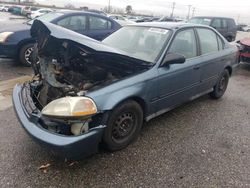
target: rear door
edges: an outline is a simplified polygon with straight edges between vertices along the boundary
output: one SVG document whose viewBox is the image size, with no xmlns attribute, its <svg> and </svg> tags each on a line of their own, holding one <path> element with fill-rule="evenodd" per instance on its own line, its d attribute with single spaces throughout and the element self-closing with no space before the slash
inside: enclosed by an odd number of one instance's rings
<svg viewBox="0 0 250 188">
<path fill-rule="evenodd" d="M 182 64 L 173 64 L 168 66 L 158 68 L 158 88 L 159 92 L 158 97 L 158 111 L 163 112 L 169 109 L 190 99 L 194 96 L 199 93 L 198 87 L 200 83 L 201 72 L 200 69 L 200 58 L 198 55 L 197 47 L 198 47 L 195 33 L 193 29 L 189 28 L 181 31 L 177 33 L 172 42 L 168 51 L 168 53 L 172 52 L 181 54 L 186 57 L 186 62 Z"/>
<path fill-rule="evenodd" d="M 200 46 L 201 62 L 201 68 L 202 72 L 201 76 L 202 88 L 203 90 L 207 90 L 213 87 L 215 84 L 221 71 L 222 71 L 227 61 L 227 57 L 225 56 L 223 52 L 224 46 L 224 42 L 218 34 L 211 29 L 207 28 L 196 28 Z"/>
</svg>

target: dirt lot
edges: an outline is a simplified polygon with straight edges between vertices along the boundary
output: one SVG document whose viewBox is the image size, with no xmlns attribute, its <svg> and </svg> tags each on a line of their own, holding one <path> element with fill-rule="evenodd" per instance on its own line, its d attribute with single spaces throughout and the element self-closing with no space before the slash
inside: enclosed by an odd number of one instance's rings
<svg viewBox="0 0 250 188">
<path fill-rule="evenodd" d="M 21 127 L 13 111 L 10 96 L 13 85 L 17 82 L 25 80 L 33 72 L 28 68 L 20 67 L 10 60 L 0 59 L 0 162 L 0 187 L 19 187 L 23 188 L 32 187 L 250 187 L 250 115 L 250 65 L 242 63 L 236 73 L 231 79 L 227 91 L 222 99 L 217 101 L 211 100 L 207 95 L 154 119 L 145 124 L 138 140 L 122 151 L 111 153 L 103 151 L 87 159 L 75 162 L 69 161 L 62 161 L 54 157 L 47 151 L 32 140 Z M 50 164 L 46 171 L 39 169 L 40 165 Z"/>
</svg>

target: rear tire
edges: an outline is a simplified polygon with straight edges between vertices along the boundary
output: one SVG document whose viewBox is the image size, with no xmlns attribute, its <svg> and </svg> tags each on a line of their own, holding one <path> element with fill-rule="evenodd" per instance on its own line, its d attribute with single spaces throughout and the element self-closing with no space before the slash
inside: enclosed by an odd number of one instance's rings
<svg viewBox="0 0 250 188">
<path fill-rule="evenodd" d="M 221 98 L 224 94 L 227 88 L 230 76 L 229 71 L 226 69 L 225 69 L 220 76 L 218 80 L 216 86 L 215 84 L 213 92 L 210 93 L 210 95 L 213 99 L 217 99 Z"/>
<path fill-rule="evenodd" d="M 20 48 L 19 56 L 19 60 L 22 65 L 27 66 L 31 66 L 32 57 L 32 53 L 34 48 L 34 44 L 33 43 L 29 43 L 24 45 Z"/>
<path fill-rule="evenodd" d="M 143 123 L 143 113 L 142 109 L 138 103 L 134 101 L 130 100 L 122 103 L 113 110 L 109 115 L 105 123 L 107 126 L 104 133 L 103 140 L 104 144 L 107 149 L 111 151 L 115 151 L 123 149 L 138 137 Z"/>
</svg>

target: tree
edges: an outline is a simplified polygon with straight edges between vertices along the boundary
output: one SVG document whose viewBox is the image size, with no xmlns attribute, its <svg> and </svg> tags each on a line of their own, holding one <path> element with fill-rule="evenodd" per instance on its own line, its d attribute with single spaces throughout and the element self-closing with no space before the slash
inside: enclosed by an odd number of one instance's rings
<svg viewBox="0 0 250 188">
<path fill-rule="evenodd" d="M 73 4 L 69 3 L 64 6 L 66 9 L 75 9 L 75 6 Z"/>
<path fill-rule="evenodd" d="M 126 8 L 126 12 L 127 14 L 131 14 L 132 12 L 132 6 L 131 5 L 127 5 Z"/>
</svg>

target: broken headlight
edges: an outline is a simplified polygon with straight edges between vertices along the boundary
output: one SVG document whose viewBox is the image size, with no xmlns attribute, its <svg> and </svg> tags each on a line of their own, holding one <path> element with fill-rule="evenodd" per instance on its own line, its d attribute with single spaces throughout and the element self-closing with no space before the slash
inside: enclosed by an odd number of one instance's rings
<svg viewBox="0 0 250 188">
<path fill-rule="evenodd" d="M 76 96 L 78 97 L 65 97 L 57 99 L 51 102 L 43 108 L 42 113 L 44 116 L 48 116 L 58 118 L 85 118 L 93 115 L 97 113 L 97 108 L 93 100 L 87 97 L 80 97 Z"/>
</svg>

